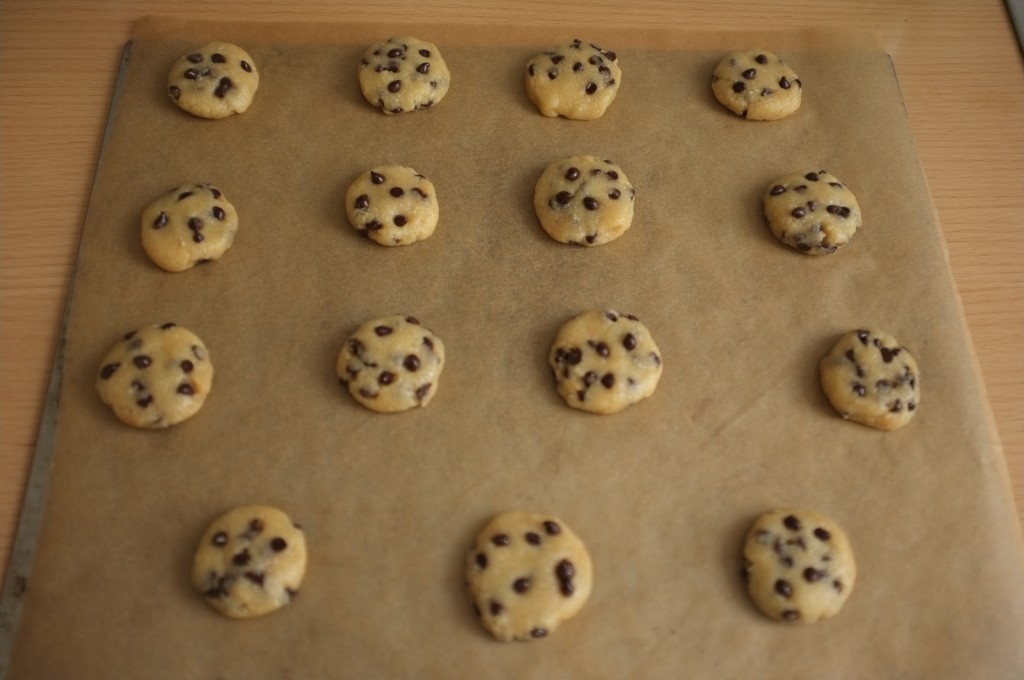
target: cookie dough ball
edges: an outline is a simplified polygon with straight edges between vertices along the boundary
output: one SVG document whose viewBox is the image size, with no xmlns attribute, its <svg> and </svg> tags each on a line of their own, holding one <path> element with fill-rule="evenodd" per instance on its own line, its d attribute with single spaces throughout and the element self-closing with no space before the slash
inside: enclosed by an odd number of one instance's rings
<svg viewBox="0 0 1024 680">
<path fill-rule="evenodd" d="M 439 207 L 436 192 L 430 180 L 412 168 L 396 165 L 383 165 L 372 168 L 359 176 L 350 186 L 346 194 L 346 209 L 349 222 L 359 232 L 383 246 L 408 245 L 425 239 L 433 234 L 439 217 Z"/>
<path fill-rule="evenodd" d="M 598 414 L 614 414 L 652 395 L 661 376 L 662 364 L 661 354 L 649 331 L 635 316 L 608 310 L 592 310 L 583 313 L 569 321 L 560 329 L 549 355 L 549 364 L 553 372 L 558 392 L 570 407 Z"/>
<path fill-rule="evenodd" d="M 171 69 L 167 83 L 169 96 L 180 108 L 201 118 L 218 119 L 245 112 L 251 104 L 259 83 L 259 75 L 254 61 L 244 49 L 231 43 L 216 41 L 203 46 L 180 58 Z"/>
<path fill-rule="evenodd" d="M 555 240 L 564 243 L 591 246 L 601 245 L 617 239 L 631 226 L 634 210 L 635 191 L 621 168 L 610 161 L 586 154 L 562 159 L 549 165 L 538 180 L 534 194 L 534 208 L 543 228 Z"/>
<path fill-rule="evenodd" d="M 734 113 L 750 120 L 768 121 L 781 119 L 794 113 L 801 104 L 802 83 L 794 71 L 780 58 L 766 50 L 749 50 L 729 54 L 716 67 L 712 80 L 712 90 L 717 100 Z"/>
<path fill-rule="evenodd" d="M 465 579 L 470 599 L 483 627 L 498 641 L 525 640 L 547 637 L 563 622 L 576 615 L 586 603 L 592 590 L 593 574 L 591 558 L 582 541 L 559 519 L 546 515 L 521 512 L 508 512 L 497 516 L 481 531 L 465 558 Z"/>
<path fill-rule="evenodd" d="M 765 514 L 757 519 L 748 533 L 743 550 L 745 567 L 743 573 L 749 596 L 758 609 L 775 620 L 788 623 L 811 623 L 836 616 L 852 592 L 856 577 L 856 566 L 852 549 L 844 532 L 834 521 L 818 513 L 802 509 L 781 509 Z"/>
<path fill-rule="evenodd" d="M 336 369 L 340 381 L 357 401 L 373 411 L 391 413 L 427 406 L 435 395 L 445 359 L 445 349 L 441 339 L 412 316 L 393 315 L 373 319 L 361 325 L 344 344 L 339 354 Z"/>
<path fill-rule="evenodd" d="M 279 509 L 267 506 L 251 505 L 236 508 L 215 520 L 206 531 L 200 542 L 193 561 L 191 579 L 194 587 L 210 605 L 226 616 L 233 618 L 252 618 L 270 613 L 289 603 L 299 590 L 305 572 L 307 557 L 305 535 L 301 528 Z"/>
<path fill-rule="evenodd" d="M 176 187 L 159 198 L 143 211 L 141 223 L 141 237 L 142 247 L 153 262 L 167 271 L 180 272 L 199 264 L 219 259 L 233 244 L 238 227 L 238 216 L 235 208 L 223 195 L 221 191 L 207 183 L 195 183 Z"/>
<path fill-rule="evenodd" d="M 366 51 L 360 61 L 358 76 L 362 92 L 367 101 L 388 115 L 429 108 L 441 101 L 447 92 L 450 84 L 450 72 L 437 46 L 432 43 L 409 36 L 396 36 L 375 45 Z"/>
<path fill-rule="evenodd" d="M 142 428 L 166 428 L 190 418 L 200 409 L 211 389 L 213 369 L 206 346 L 194 333 L 173 323 L 148 326 L 125 334 L 102 361 L 95 384 L 99 396 L 123 423 Z"/>
<path fill-rule="evenodd" d="M 828 399 L 836 411 L 845 418 L 880 430 L 894 430 L 908 424 L 915 414 L 920 402 L 920 379 L 917 364 L 910 352 L 892 335 L 876 328 L 865 328 L 847 332 L 820 362 L 820 375 L 822 387 Z"/>
<path fill-rule="evenodd" d="M 575 120 L 593 120 L 601 117 L 615 98 L 623 75 L 615 52 L 604 50 L 599 46 L 576 39 L 569 45 L 548 50 L 530 60 L 527 65 L 525 82 L 527 95 L 543 115 L 549 117 L 561 116 Z"/>
<path fill-rule="evenodd" d="M 796 172 L 778 179 L 770 184 L 763 194 L 764 212 L 771 231 L 779 240 L 805 254 L 814 255 L 830 254 L 849 242 L 862 224 L 862 217 L 859 205 L 853 193 L 833 175 L 824 170 Z"/>
</svg>

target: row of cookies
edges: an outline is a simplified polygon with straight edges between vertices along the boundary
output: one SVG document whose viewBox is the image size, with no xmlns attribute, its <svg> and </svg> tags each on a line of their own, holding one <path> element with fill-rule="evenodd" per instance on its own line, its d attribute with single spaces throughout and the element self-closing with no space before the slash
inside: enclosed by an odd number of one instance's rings
<svg viewBox="0 0 1024 680">
<path fill-rule="evenodd" d="M 125 334 L 103 358 L 94 383 L 100 398 L 120 420 L 135 427 L 162 428 L 180 423 L 198 412 L 211 390 L 214 368 L 205 343 L 189 330 L 172 322 L 145 327 Z M 635 315 L 609 310 L 588 310 L 569 320 L 560 328 L 547 357 L 558 393 L 570 407 L 597 414 L 615 414 L 653 395 L 663 372 L 663 357 L 649 330 Z M 446 359 L 444 341 L 412 315 L 390 315 L 367 320 L 343 343 L 336 362 L 337 377 L 356 401 L 375 412 L 392 413 L 427 406 L 435 396 Z M 820 363 L 821 386 L 832 405 L 844 418 L 889 431 L 909 423 L 920 403 L 920 381 L 917 365 L 910 353 L 890 334 L 874 329 L 858 329 L 845 334 Z"/>
<path fill-rule="evenodd" d="M 594 563 L 583 541 L 559 517 L 519 511 L 498 514 L 479 532 L 465 555 L 463 574 L 466 591 L 473 610 L 481 624 L 497 641 L 543 639 L 583 609 L 593 589 Z M 748 532 L 742 550 L 742 577 L 753 604 L 767 616 L 785 623 L 813 623 L 836 615 L 854 590 L 857 569 L 852 549 L 843 529 L 827 516 L 805 509 L 778 509 L 758 517 Z M 192 586 L 214 609 L 231 618 L 250 618 L 268 614 L 291 602 L 298 592 L 306 571 L 308 549 L 305 532 L 279 508 L 248 504 L 234 509 L 215 519 L 205 531 L 196 550 L 191 569 Z"/>
<path fill-rule="evenodd" d="M 601 117 L 615 98 L 622 80 L 622 70 L 616 53 L 576 38 L 570 43 L 543 51 L 528 62 L 525 71 L 526 94 L 544 116 L 591 121 Z M 387 115 L 432 108 L 444 98 L 452 81 L 449 69 L 436 44 L 410 36 L 395 36 L 369 47 L 358 62 L 358 81 L 365 100 Z M 182 109 L 199 117 L 217 119 L 248 111 L 261 79 L 255 62 L 246 50 L 232 43 L 215 41 L 182 55 L 172 67 L 167 80 L 167 95 Z M 803 82 L 780 57 L 761 49 L 729 53 L 714 70 L 711 87 L 717 100 L 738 115 L 753 120 L 775 120 L 789 115 L 799 108 Z"/>
</svg>

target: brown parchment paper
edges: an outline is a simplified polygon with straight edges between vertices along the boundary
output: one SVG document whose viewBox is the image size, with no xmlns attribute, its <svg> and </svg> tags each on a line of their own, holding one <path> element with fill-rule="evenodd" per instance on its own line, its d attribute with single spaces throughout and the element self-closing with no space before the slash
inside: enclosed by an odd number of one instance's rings
<svg viewBox="0 0 1024 680">
<path fill-rule="evenodd" d="M 890 59 L 869 36 L 820 31 L 759 35 L 673 30 L 572 32 L 518 27 L 220 24 L 161 19 L 139 24 L 88 211 L 70 309 L 51 487 L 10 668 L 10 678 L 1011 678 L 1024 670 L 1024 558 L 1003 461 Z M 463 552 L 490 515 L 512 508 L 561 516 L 586 541 L 595 562 L 595 591 L 584 611 L 542 642 L 497 644 L 478 626 L 462 591 Z M 784 626 L 766 619 L 749 604 L 739 578 L 741 538 L 756 515 L 782 505 L 812 507 L 835 518 L 851 536 L 860 571 L 855 591 L 838 618 L 812 626 Z M 192 592 L 187 578 L 192 555 L 207 522 L 236 504 L 277 504 L 305 527 L 311 551 L 307 576 L 297 600 L 276 614 L 250 621 L 225 620 Z M 121 425 L 98 400 L 92 385 L 100 360 L 121 333 L 141 325 L 174 320 L 201 335 L 217 369 L 212 393 L 197 417 L 168 431 L 140 431 Z M 664 353 L 664 376 L 653 398 L 616 416 L 599 417 L 567 409 L 555 392 L 545 358 L 557 328 L 568 318 L 589 307 L 633 312 L 647 324 Z M 445 340 L 449 358 L 433 404 L 415 412 L 380 416 L 358 406 L 336 382 L 333 363 L 345 336 L 366 319 L 384 313 L 413 313 Z M 867 323 L 889 329 L 914 353 L 922 369 L 922 406 L 910 426 L 888 434 L 845 422 L 832 411 L 818 387 L 817 364 L 840 333 Z M 591 250 L 558 244 L 542 233 L 531 208 L 533 182 L 550 160 L 589 152 L 618 162 L 637 189 L 635 221 L 621 240 Z M 243 220 L 236 243 L 222 261 L 179 274 L 160 272 L 145 256 L 138 241 L 139 213 L 159 193 L 188 181 L 212 181 L 235 204 Z M 763 222 L 759 194 L 777 175 L 825 167 L 852 187 L 866 222 L 849 246 L 832 257 L 807 258 L 776 242 Z M 617 99 L 602 119 L 585 123 L 542 118 L 524 95 L 521 69 L 535 53 L 578 36 L 617 51 L 625 74 Z M 434 180 L 442 209 L 435 236 L 411 247 L 385 249 L 358 236 L 344 218 L 343 192 L 358 172 L 383 161 L 410 165 Z M 454 74 L 449 96 L 432 110 L 387 118 L 364 103 L 354 78 L 358 56 L 372 42 L 402 32 L 437 42 Z M 242 116 L 207 122 L 180 112 L 164 95 L 166 72 L 178 56 L 214 37 L 243 44 L 262 70 L 255 104 Z M 802 77 L 805 98 L 797 115 L 772 124 L 740 120 L 712 100 L 709 75 L 724 52 L 756 45 L 783 55 Z"/>
</svg>

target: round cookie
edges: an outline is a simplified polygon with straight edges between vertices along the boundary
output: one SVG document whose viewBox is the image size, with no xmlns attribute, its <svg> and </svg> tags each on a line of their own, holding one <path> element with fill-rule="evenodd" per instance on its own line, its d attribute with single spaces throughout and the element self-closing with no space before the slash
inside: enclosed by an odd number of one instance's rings
<svg viewBox="0 0 1024 680">
<path fill-rule="evenodd" d="M 856 577 L 856 566 L 852 549 L 846 535 L 835 522 L 824 516 L 808 510 L 781 509 L 763 515 L 757 519 L 748 533 L 743 550 L 744 566 L 743 575 L 751 601 L 766 615 L 778 621 L 789 623 L 811 623 L 836 616 L 852 592 Z"/>
<path fill-rule="evenodd" d="M 194 415 L 202 406 L 212 386 L 213 368 L 206 347 L 194 333 L 173 323 L 145 327 L 125 334 L 102 361 L 95 384 L 99 396 L 123 423 L 142 428 L 163 428 L 177 424 Z"/>
<path fill-rule="evenodd" d="M 796 74 L 782 59 L 771 53 L 763 50 L 748 50 L 728 54 L 716 67 L 712 80 L 712 90 L 717 100 L 734 113 L 750 120 L 768 121 L 781 119 L 794 113 L 801 104 L 802 83 Z"/>
<path fill-rule="evenodd" d="M 445 359 L 445 349 L 441 340 L 412 316 L 392 315 L 373 319 L 361 325 L 344 344 L 338 356 L 336 367 L 338 377 L 357 401 L 371 410 L 388 413 L 405 411 L 418 406 L 426 406 L 434 398 Z"/>
<path fill-rule="evenodd" d="M 281 510 L 268 506 L 250 505 L 236 508 L 215 520 L 204 533 L 193 560 L 191 579 L 194 587 L 210 605 L 226 616 L 233 618 L 249 618 L 268 614 L 289 603 L 300 587 L 306 567 L 307 553 L 304 532 Z"/>
<path fill-rule="evenodd" d="M 534 208 L 543 228 L 554 239 L 559 242 L 588 246 L 602 245 L 618 238 L 630 227 L 633 218 L 635 191 L 621 168 L 610 161 L 586 154 L 563 159 L 550 164 L 540 176 L 534 190 Z"/>
<path fill-rule="evenodd" d="M 465 577 L 469 597 L 484 628 L 498 641 L 525 640 L 546 637 L 562 623 L 577 614 L 589 599 L 593 582 L 593 570 L 590 556 L 581 540 L 560 520 L 547 515 L 518 512 L 508 512 L 496 516 L 479 534 L 466 556 Z"/>
<path fill-rule="evenodd" d="M 368 102 L 388 115 L 428 108 L 440 102 L 447 92 L 450 84 L 450 72 L 437 46 L 432 43 L 409 36 L 396 36 L 372 46 L 365 52 L 360 61 L 358 76 L 362 93 Z"/>
<path fill-rule="evenodd" d="M 346 208 L 348 220 L 359 232 L 378 243 L 387 246 L 407 245 L 427 238 L 433 234 L 439 217 L 439 209 L 436 192 L 430 180 L 412 168 L 396 165 L 376 166 L 358 176 L 348 189 L 346 195 Z"/>
<path fill-rule="evenodd" d="M 221 191 L 206 182 L 179 186 L 166 193 L 147 207 L 142 213 L 141 226 L 142 247 L 153 262 L 167 271 L 180 272 L 199 264 L 218 259 L 228 250 L 234 241 L 238 226 L 238 216 L 234 207 L 223 195 Z"/>
<path fill-rule="evenodd" d="M 583 313 L 564 324 L 558 334 L 549 354 L 549 364 L 553 372 L 558 392 L 570 407 L 593 413 L 604 414 L 617 413 L 653 394 L 662 373 L 662 362 L 659 350 L 647 328 L 635 316 L 612 311 L 592 310 Z"/>
<path fill-rule="evenodd" d="M 771 183 L 763 194 L 764 212 L 771 231 L 779 240 L 805 254 L 816 255 L 830 254 L 849 242 L 862 223 L 862 216 L 857 200 L 851 191 L 833 175 L 824 170 L 792 173 Z"/>
<path fill-rule="evenodd" d="M 527 95 L 543 115 L 549 117 L 561 116 L 575 120 L 593 120 L 601 117 L 615 98 L 622 76 L 616 53 L 607 51 L 596 45 L 576 39 L 568 45 L 548 50 L 530 60 L 527 65 L 525 81 Z"/>
<path fill-rule="evenodd" d="M 216 41 L 203 46 L 181 57 L 171 68 L 167 82 L 168 92 L 172 100 L 182 109 L 196 116 L 212 119 L 224 118 L 237 113 L 243 113 L 249 108 L 259 84 L 259 75 L 254 61 L 244 49 L 231 43 Z"/>
<path fill-rule="evenodd" d="M 820 361 L 820 377 L 823 390 L 835 410 L 845 418 L 880 430 L 894 430 L 908 424 L 914 415 L 920 402 L 920 379 L 916 362 L 911 354 L 890 334 L 875 328 L 853 330 L 842 336 L 830 352 Z"/>
</svg>

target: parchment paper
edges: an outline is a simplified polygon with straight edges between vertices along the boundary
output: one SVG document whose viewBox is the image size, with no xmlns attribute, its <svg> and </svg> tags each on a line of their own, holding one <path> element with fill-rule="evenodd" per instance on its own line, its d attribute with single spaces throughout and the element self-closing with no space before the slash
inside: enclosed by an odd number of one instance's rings
<svg viewBox="0 0 1024 680">
<path fill-rule="evenodd" d="M 1012 678 L 1024 670 L 1024 558 L 1002 456 L 890 59 L 869 36 L 823 31 L 760 35 L 607 29 L 578 36 L 563 30 L 343 24 L 333 26 L 222 24 L 163 19 L 139 24 L 86 221 L 70 310 L 51 488 L 9 674 L 10 678 Z M 585 609 L 546 640 L 497 644 L 477 625 L 462 589 L 463 553 L 492 514 L 514 508 L 560 516 L 586 541 L 595 562 L 595 592 Z M 811 627 L 771 622 L 749 604 L 739 577 L 741 539 L 757 514 L 779 506 L 806 506 L 830 515 L 848 530 L 860 569 L 856 590 L 838 617 Z M 306 528 L 311 557 L 302 591 L 291 605 L 265 618 L 235 622 L 218 615 L 189 586 L 190 559 L 208 522 L 236 504 L 277 504 Z M 141 325 L 175 320 L 203 337 L 216 368 L 212 393 L 197 417 L 167 431 L 139 431 L 120 424 L 92 389 L 99 362 L 120 334 Z M 559 325 L 589 307 L 638 314 L 664 351 L 665 375 L 651 400 L 604 418 L 568 409 L 555 392 L 545 357 Z M 337 384 L 333 363 L 343 340 L 363 320 L 385 313 L 413 313 L 445 341 L 449 358 L 433 404 L 415 412 L 380 416 L 361 407 Z M 841 333 L 869 323 L 890 330 L 915 354 L 922 371 L 922 406 L 910 426 L 887 434 L 841 420 L 818 388 L 817 363 Z M 635 223 L 619 241 L 592 249 L 560 245 L 543 234 L 532 211 L 532 185 L 549 161 L 583 152 L 618 162 L 637 189 Z M 190 180 L 214 182 L 242 215 L 237 242 L 222 261 L 173 275 L 152 266 L 139 245 L 139 214 L 160 193 Z M 855 191 L 866 218 L 862 231 L 834 257 L 808 258 L 775 241 L 763 221 L 759 194 L 776 177 L 802 168 L 829 169 Z M 577 36 L 617 51 L 625 74 L 618 97 L 602 120 L 584 123 L 540 117 L 523 93 L 522 69 L 533 54 Z M 442 214 L 435 236 L 411 247 L 386 249 L 358 236 L 344 218 L 343 193 L 357 173 L 384 161 L 409 165 L 433 179 Z M 454 75 L 450 94 L 432 110 L 386 118 L 363 101 L 354 76 L 359 55 L 369 43 L 404 32 L 438 43 Z M 249 113 L 220 121 L 202 121 L 178 110 L 164 95 L 166 72 L 177 57 L 215 37 L 246 46 L 261 70 L 260 89 Z M 773 124 L 741 120 L 713 101 L 709 75 L 724 52 L 752 45 L 782 54 L 801 76 L 805 96 L 798 114 Z"/>
</svg>

